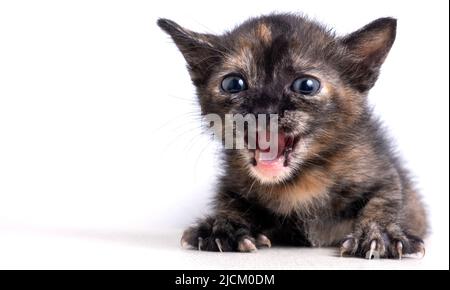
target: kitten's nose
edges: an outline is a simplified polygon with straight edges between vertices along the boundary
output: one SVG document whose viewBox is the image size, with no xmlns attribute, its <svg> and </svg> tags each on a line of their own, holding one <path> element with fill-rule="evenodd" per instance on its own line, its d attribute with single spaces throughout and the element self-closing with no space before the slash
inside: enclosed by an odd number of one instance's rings
<svg viewBox="0 0 450 290">
<path fill-rule="evenodd" d="M 270 107 L 266 108 L 258 108 L 252 111 L 254 112 L 251 112 L 255 115 L 259 123 L 262 117 L 262 119 L 265 119 L 265 123 L 268 127 L 269 126 L 271 122 L 271 118 L 275 118 L 278 120 L 279 118 L 278 109 L 274 107 Z"/>
<path fill-rule="evenodd" d="M 274 117 L 278 119 L 279 117 L 279 115 L 278 108 L 277 108 L 273 106 L 269 106 L 271 107 L 262 108 L 258 108 L 254 109 L 252 113 L 255 115 L 258 120 L 259 120 L 262 118 L 264 118 L 266 122 L 266 124 L 269 124 L 270 122 L 271 117 L 274 118 Z"/>
<path fill-rule="evenodd" d="M 278 112 L 278 108 L 279 102 L 278 98 L 272 97 L 265 95 L 263 95 L 254 101 L 253 106 L 253 113 L 256 114 L 277 114 Z"/>
<path fill-rule="evenodd" d="M 252 113 L 256 115 L 263 115 L 278 114 L 278 108 L 273 107 L 270 107 L 266 108 L 255 108 Z"/>
<path fill-rule="evenodd" d="M 249 103 L 250 107 L 249 113 L 251 113 L 255 115 L 266 115 L 266 117 L 270 117 L 271 114 L 280 114 L 280 99 L 276 94 L 266 93 L 261 93 L 260 95 L 253 99 L 251 103 L 250 104 Z"/>
</svg>

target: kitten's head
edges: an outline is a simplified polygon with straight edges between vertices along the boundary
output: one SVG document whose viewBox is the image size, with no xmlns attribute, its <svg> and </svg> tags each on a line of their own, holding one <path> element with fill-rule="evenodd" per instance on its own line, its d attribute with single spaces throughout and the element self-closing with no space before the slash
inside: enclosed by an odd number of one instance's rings
<svg viewBox="0 0 450 290">
<path fill-rule="evenodd" d="M 391 18 L 381 18 L 344 37 L 338 37 L 322 26 L 301 16 L 286 14 L 276 14 L 248 20 L 233 30 L 222 35 L 202 34 L 188 30 L 169 20 L 159 19 L 157 24 L 170 35 L 186 59 L 191 77 L 198 93 L 202 114 L 216 114 L 223 117 L 227 114 L 278 114 L 278 155 L 270 160 L 262 159 L 259 148 L 234 150 L 231 154 L 234 166 L 245 168 L 248 173 L 262 183 L 271 184 L 286 182 L 294 177 L 307 165 L 326 158 L 326 154 L 335 148 L 366 114 L 366 95 L 377 79 L 380 67 L 394 42 L 396 30 L 396 20 Z"/>
</svg>

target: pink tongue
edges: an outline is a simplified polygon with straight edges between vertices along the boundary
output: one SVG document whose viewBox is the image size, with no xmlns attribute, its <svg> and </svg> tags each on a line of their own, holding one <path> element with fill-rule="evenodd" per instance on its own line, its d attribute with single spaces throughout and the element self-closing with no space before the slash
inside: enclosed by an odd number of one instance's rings
<svg viewBox="0 0 450 290">
<path fill-rule="evenodd" d="M 283 133 L 278 133 L 278 140 L 273 140 L 272 136 L 271 136 L 269 131 L 267 131 L 264 137 L 262 134 L 258 134 L 258 139 L 257 145 L 258 149 L 262 152 L 269 152 L 273 147 L 273 151 L 274 149 L 278 149 L 278 155 L 279 155 L 284 151 L 285 145 L 285 134 Z M 268 144 L 268 148 L 261 148 L 262 145 L 267 146 Z M 278 148 L 274 147 L 277 146 Z"/>
<path fill-rule="evenodd" d="M 255 156 L 256 164 L 254 168 L 259 173 L 257 174 L 265 178 L 272 179 L 278 176 L 283 173 L 284 167 L 284 163 L 285 159 L 283 155 L 278 156 L 273 159 L 266 158 L 265 154 L 269 153 L 262 153 L 258 148 L 255 152 Z"/>
<path fill-rule="evenodd" d="M 284 133 L 278 133 L 278 140 L 272 140 L 271 136 L 269 131 L 267 131 L 265 136 L 258 134 L 258 148 L 255 152 L 255 158 L 257 162 L 270 163 L 280 161 L 282 155 L 285 148 L 285 137 Z M 260 144 L 266 146 L 270 140 L 269 147 L 264 149 L 260 148 Z M 277 150 L 275 155 L 272 151 Z M 268 140 L 265 142 L 264 137 Z"/>
</svg>

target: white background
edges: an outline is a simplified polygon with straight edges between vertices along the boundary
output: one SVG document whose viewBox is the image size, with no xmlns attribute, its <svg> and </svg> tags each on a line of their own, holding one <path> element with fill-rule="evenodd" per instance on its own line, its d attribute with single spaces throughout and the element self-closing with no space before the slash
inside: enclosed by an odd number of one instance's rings
<svg viewBox="0 0 450 290">
<path fill-rule="evenodd" d="M 176 267 L 183 264 L 161 264 L 155 260 L 145 263 L 113 249 L 103 255 L 82 256 L 87 252 L 98 253 L 91 245 L 90 237 L 100 237 L 105 244 L 121 239 L 120 233 L 131 233 L 126 240 L 152 232 L 157 240 L 159 233 L 174 231 L 169 241 L 178 240 L 179 231 L 207 210 L 208 199 L 213 193 L 215 175 L 219 168 L 217 146 L 201 133 L 195 95 L 182 57 L 168 37 L 155 24 L 158 17 L 170 18 L 191 29 L 202 32 L 221 33 L 250 17 L 274 11 L 303 12 L 335 28 L 339 35 L 348 33 L 379 17 L 390 16 L 398 18 L 398 37 L 382 71 L 380 79 L 370 95 L 371 102 L 388 127 L 409 167 L 414 174 L 429 210 L 432 227 L 432 239 L 436 255 L 427 259 L 428 267 L 448 268 L 449 190 L 449 92 L 448 1 L 440 0 L 428 1 L 301 1 L 165 1 L 0 1 L 0 247 L 2 268 L 53 267 L 124 267 L 135 268 Z M 63 263 L 55 256 L 71 253 Z M 148 248 L 152 247 L 152 238 L 148 238 Z"/>
</svg>

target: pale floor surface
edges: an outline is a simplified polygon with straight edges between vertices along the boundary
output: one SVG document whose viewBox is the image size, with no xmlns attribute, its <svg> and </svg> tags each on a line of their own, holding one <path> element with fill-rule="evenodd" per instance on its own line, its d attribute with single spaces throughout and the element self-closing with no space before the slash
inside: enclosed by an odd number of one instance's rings
<svg viewBox="0 0 450 290">
<path fill-rule="evenodd" d="M 336 249 L 326 248 L 296 248 L 276 247 L 269 249 L 262 249 L 255 253 L 215 253 L 181 249 L 179 245 L 180 230 L 144 232 L 115 232 L 50 230 L 23 229 L 0 227 L 0 269 L 152 269 L 448 269 L 449 262 L 448 245 L 443 245 L 431 237 L 427 242 L 427 253 L 423 259 L 413 258 L 405 258 L 401 260 L 368 260 L 356 258 L 344 258 L 338 257 Z"/>
</svg>

